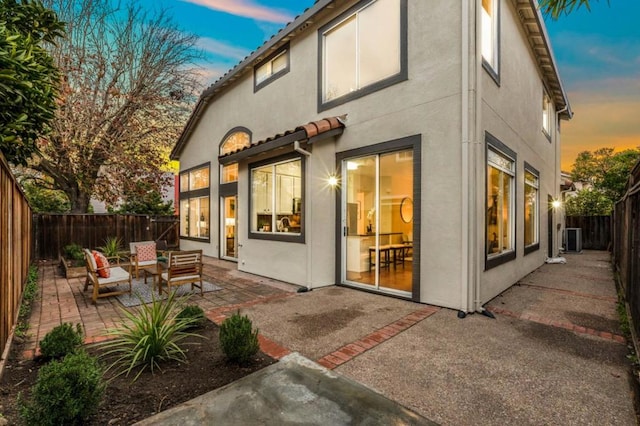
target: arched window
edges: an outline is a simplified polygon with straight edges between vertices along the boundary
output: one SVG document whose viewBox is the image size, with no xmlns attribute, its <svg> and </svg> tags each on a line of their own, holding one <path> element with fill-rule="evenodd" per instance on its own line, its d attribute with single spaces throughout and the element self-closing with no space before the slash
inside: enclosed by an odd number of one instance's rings
<svg viewBox="0 0 640 426">
<path fill-rule="evenodd" d="M 220 146 L 220 155 L 223 155 L 240 150 L 250 145 L 251 135 L 246 131 L 242 130 L 233 131 L 226 136 Z"/>
<path fill-rule="evenodd" d="M 240 150 L 249 146 L 251 142 L 251 134 L 248 129 L 241 127 L 237 127 L 228 132 L 220 145 L 220 155 L 225 155 Z M 236 163 L 221 166 L 221 184 L 237 182 L 238 177 L 238 164 Z"/>
</svg>

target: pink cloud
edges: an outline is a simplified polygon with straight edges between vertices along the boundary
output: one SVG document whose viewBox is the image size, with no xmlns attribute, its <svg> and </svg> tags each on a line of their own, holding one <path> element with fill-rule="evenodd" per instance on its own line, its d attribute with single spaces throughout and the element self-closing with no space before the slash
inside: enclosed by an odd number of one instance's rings
<svg viewBox="0 0 640 426">
<path fill-rule="evenodd" d="M 202 6 L 211 9 L 225 12 L 231 14 L 241 16 L 260 21 L 264 21 L 276 23 L 286 23 L 292 20 L 293 16 L 285 11 L 270 8 L 258 4 L 251 0 L 181 0 L 183 1 Z"/>
</svg>

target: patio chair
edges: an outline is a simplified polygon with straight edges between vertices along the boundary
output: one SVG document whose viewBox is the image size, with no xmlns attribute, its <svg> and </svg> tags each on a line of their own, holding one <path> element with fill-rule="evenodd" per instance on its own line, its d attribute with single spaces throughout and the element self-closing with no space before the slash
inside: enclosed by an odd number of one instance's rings
<svg viewBox="0 0 640 426">
<path fill-rule="evenodd" d="M 87 277 L 85 282 L 84 291 L 87 291 L 89 284 L 93 285 L 92 303 L 96 304 L 98 298 L 113 296 L 127 293 L 131 294 L 132 289 L 131 274 L 131 264 L 128 271 L 119 266 L 119 257 L 105 258 L 107 265 L 98 266 L 95 258 L 91 250 L 85 249 L 85 257 L 87 269 Z M 106 292 L 100 293 L 101 288 L 115 287 L 122 284 L 128 284 L 128 289 L 122 290 L 113 290 Z M 108 263 L 109 258 L 117 260 L 114 265 Z M 108 270 L 108 274 L 100 272 L 105 270 Z M 108 275 L 107 278 L 100 275 Z"/>
<path fill-rule="evenodd" d="M 131 264 L 134 268 L 136 280 L 138 279 L 140 270 L 147 269 L 155 271 L 157 267 L 158 248 L 155 241 L 143 241 L 139 242 L 130 242 L 130 252 L 131 256 L 130 260 Z M 166 241 L 165 246 L 166 248 Z"/>
<path fill-rule="evenodd" d="M 198 286 L 201 296 L 203 293 L 202 270 L 202 250 L 185 251 L 171 252 L 168 254 L 167 271 L 160 273 L 159 288 L 159 293 L 162 292 L 163 282 L 167 287 L 166 292 L 170 294 L 172 286 L 177 286 L 185 284 L 191 284 L 191 290 Z"/>
</svg>

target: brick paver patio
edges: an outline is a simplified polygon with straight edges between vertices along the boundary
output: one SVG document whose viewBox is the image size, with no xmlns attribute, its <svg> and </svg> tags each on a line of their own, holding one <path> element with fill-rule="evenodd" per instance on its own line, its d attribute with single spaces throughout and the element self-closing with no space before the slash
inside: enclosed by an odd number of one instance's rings
<svg viewBox="0 0 640 426">
<path fill-rule="evenodd" d="M 57 262 L 40 262 L 39 267 L 39 296 L 35 302 L 31 314 L 25 356 L 31 356 L 35 353 L 39 341 L 55 327 L 63 323 L 80 323 L 83 327 L 86 342 L 92 342 L 101 339 L 107 329 L 120 325 L 124 318 L 123 307 L 116 297 L 99 298 L 96 305 L 91 304 L 91 288 L 83 292 L 84 278 L 65 278 Z M 192 297 L 189 303 L 197 304 L 211 317 L 211 312 L 230 312 L 240 307 L 288 296 L 294 295 L 297 287 L 286 283 L 238 271 L 235 263 L 208 257 L 204 257 L 203 275 L 204 279 L 224 289 L 206 293 L 201 297 L 198 293 Z"/>
</svg>

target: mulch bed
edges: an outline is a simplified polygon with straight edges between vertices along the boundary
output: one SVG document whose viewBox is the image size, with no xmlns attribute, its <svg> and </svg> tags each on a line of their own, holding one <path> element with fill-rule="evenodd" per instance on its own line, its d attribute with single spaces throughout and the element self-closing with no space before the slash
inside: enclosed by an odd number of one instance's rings
<svg viewBox="0 0 640 426">
<path fill-rule="evenodd" d="M 194 332 L 204 336 L 205 340 L 192 338 L 186 339 L 188 352 L 188 363 L 169 362 L 162 365 L 162 370 L 152 373 L 147 368 L 135 382 L 131 381 L 135 375 L 121 376 L 109 383 L 99 410 L 86 425 L 128 425 L 146 418 L 200 395 L 225 385 L 272 364 L 276 361 L 260 351 L 249 365 L 241 366 L 227 362 L 219 345 L 218 333 L 219 329 L 213 322 L 206 320 L 204 326 Z M 0 383 L 0 413 L 7 419 L 9 424 L 19 424 L 19 419 L 16 401 L 19 392 L 28 397 L 29 390 L 35 383 L 38 369 L 43 363 L 41 359 L 25 360 L 18 358 L 22 351 L 21 345 L 14 343 Z M 94 354 L 96 349 L 90 349 Z"/>
</svg>

